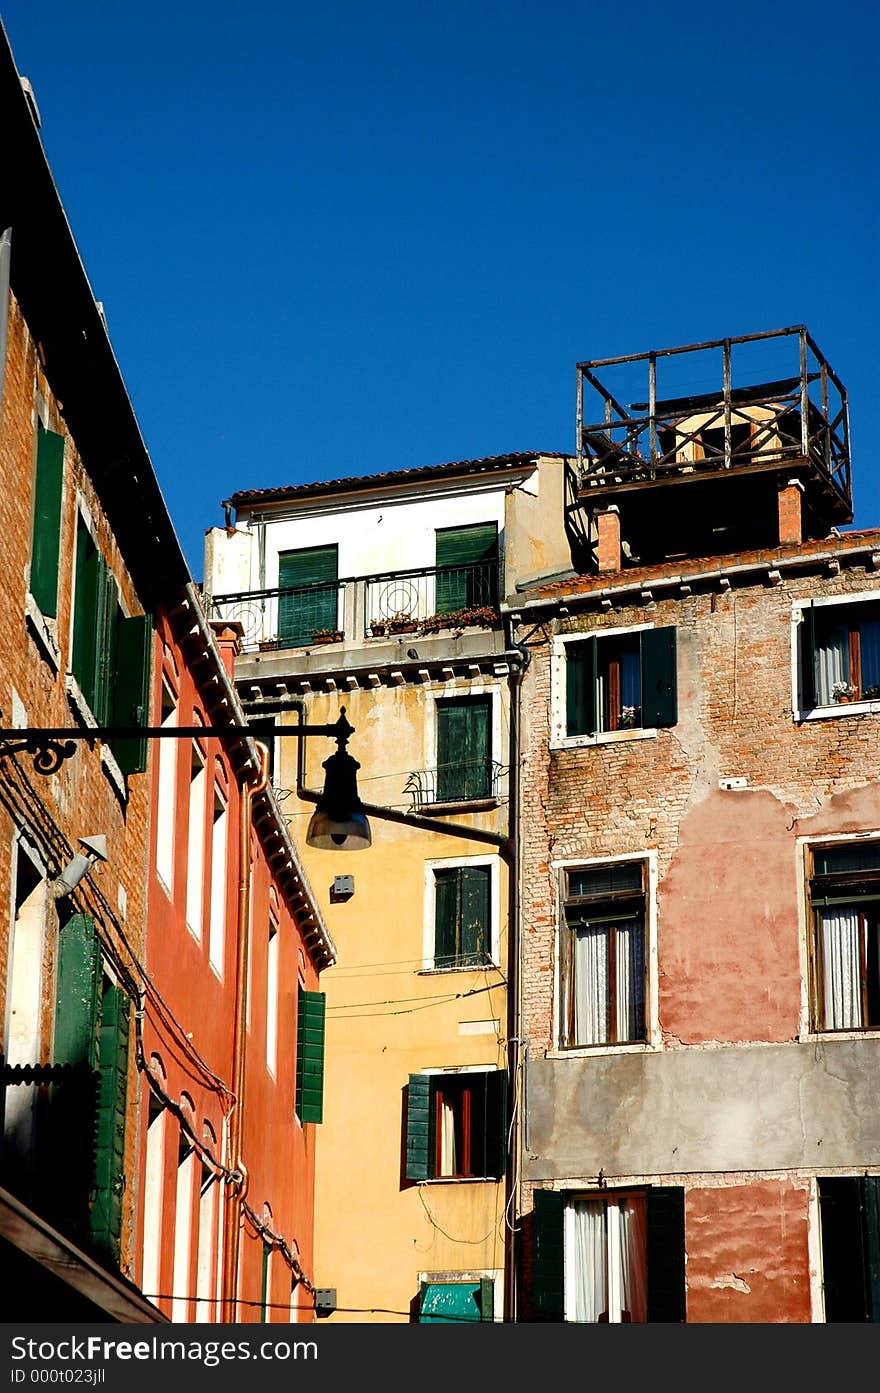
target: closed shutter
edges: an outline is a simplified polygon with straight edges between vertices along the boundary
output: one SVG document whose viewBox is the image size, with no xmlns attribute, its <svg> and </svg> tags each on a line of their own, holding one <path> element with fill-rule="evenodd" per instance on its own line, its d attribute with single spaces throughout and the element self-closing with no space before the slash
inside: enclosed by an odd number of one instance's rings
<svg viewBox="0 0 880 1393">
<path fill-rule="evenodd" d="M 61 928 L 59 937 L 55 1025 L 54 1058 L 56 1063 L 95 1067 L 100 973 L 100 951 L 91 916 L 76 913 Z"/>
<path fill-rule="evenodd" d="M 645 630 L 640 634 L 641 650 L 642 724 L 645 728 L 674 726 L 677 722 L 677 674 L 676 631 L 674 627 Z"/>
<path fill-rule="evenodd" d="M 490 744 L 491 702 L 484 697 L 437 703 L 437 801 L 463 801 L 488 797 L 491 792 Z"/>
<path fill-rule="evenodd" d="M 418 1181 L 432 1178 L 434 1169 L 430 1148 L 431 1118 L 431 1077 L 423 1074 L 410 1074 L 407 1095 L 406 1150 L 405 1172 L 407 1179 Z"/>
<path fill-rule="evenodd" d="M 800 649 L 799 657 L 801 692 L 801 705 L 804 710 L 812 710 L 816 705 L 819 688 L 818 673 L 818 655 L 816 639 L 816 614 L 814 605 L 812 601 L 802 609 L 802 622 L 799 627 Z"/>
<path fill-rule="evenodd" d="M 323 1089 L 325 1030 L 325 993 L 300 991 L 298 998 L 296 1098 L 296 1111 L 301 1122 L 321 1123 L 323 1119 Z"/>
<path fill-rule="evenodd" d="M 485 1150 L 486 1159 L 483 1173 L 487 1177 L 499 1179 L 504 1176 L 506 1169 L 507 1145 L 506 1147 L 508 1073 L 504 1070 L 493 1070 L 484 1074 L 486 1093 L 486 1127 Z"/>
<path fill-rule="evenodd" d="M 533 1271 L 533 1304 L 536 1321 L 564 1321 L 564 1201 L 561 1192 L 539 1189 L 534 1192 L 533 1228 L 534 1246 Z"/>
<path fill-rule="evenodd" d="M 279 589 L 293 589 L 296 593 L 279 596 L 278 637 L 280 641 L 293 646 L 302 646 L 311 643 L 315 631 L 323 629 L 336 630 L 338 619 L 338 547 L 333 545 L 279 553 Z"/>
<path fill-rule="evenodd" d="M 122 1223 L 122 1202 L 125 1183 L 125 1138 L 130 1019 L 130 999 L 122 989 L 108 983 L 102 999 L 98 1065 L 100 1073 L 95 1148 L 95 1191 L 91 1216 L 92 1241 L 105 1255 L 118 1263 Z"/>
<path fill-rule="evenodd" d="M 484 963 L 488 957 L 487 947 L 489 935 L 490 913 L 490 872 L 488 867 L 462 867 L 460 871 L 461 894 L 460 905 L 460 931 L 459 954 L 461 963 Z"/>
<path fill-rule="evenodd" d="M 595 734 L 597 727 L 596 678 L 596 637 L 590 637 L 580 641 L 565 644 L 566 684 L 566 736 L 574 736 Z"/>
<path fill-rule="evenodd" d="M 112 703 L 111 724 L 125 726 L 145 726 L 149 724 L 149 694 L 151 671 L 152 631 L 148 615 L 119 619 L 117 628 L 116 673 L 112 691 Z M 144 738 L 116 739 L 113 745 L 114 756 L 123 772 L 127 774 L 142 772 L 146 769 L 147 744 Z"/>
<path fill-rule="evenodd" d="M 448 966 L 455 963 L 457 954 L 457 922 L 459 895 L 459 871 L 455 869 L 443 869 L 435 871 L 435 928 L 434 961 L 435 967 Z"/>
<path fill-rule="evenodd" d="M 56 1064 L 71 1066 L 61 1081 L 53 1085 L 51 1092 L 51 1134 L 55 1153 L 64 1157 L 64 1166 L 55 1167 L 53 1183 L 47 1192 L 47 1218 L 86 1241 L 90 1224 L 89 1200 L 94 1180 L 94 1131 L 96 1111 L 95 1075 L 100 974 L 100 951 L 91 916 L 76 914 L 61 927 L 58 944 L 55 1022 L 53 1058 Z"/>
<path fill-rule="evenodd" d="M 684 1322 L 686 1317 L 684 1188 L 679 1186 L 650 1187 L 647 1192 L 647 1321 L 652 1322 Z"/>
<path fill-rule="evenodd" d="M 64 436 L 38 426 L 37 450 L 30 578 L 30 591 L 44 617 L 57 617 L 57 600 L 64 447 Z"/>
<path fill-rule="evenodd" d="M 449 614 L 465 608 L 491 606 L 497 602 L 497 573 L 498 543 L 497 526 L 494 522 L 458 528 L 438 529 L 436 533 L 436 613 Z"/>
<path fill-rule="evenodd" d="M 867 1319 L 873 1323 L 880 1323 L 880 1176 L 864 1176 L 862 1180 L 864 1191 L 865 1238 L 867 1289 Z"/>
<path fill-rule="evenodd" d="M 122 618 L 115 581 L 103 557 L 99 557 L 99 591 L 98 640 L 95 658 L 96 682 L 91 706 L 98 724 L 110 724 L 113 705 L 113 695 L 117 665 L 119 624 Z"/>
<path fill-rule="evenodd" d="M 77 533 L 72 654 L 72 670 L 83 696 L 93 711 L 97 686 L 96 657 L 99 633 L 103 633 L 104 563 L 83 521 L 79 518 Z"/>
</svg>

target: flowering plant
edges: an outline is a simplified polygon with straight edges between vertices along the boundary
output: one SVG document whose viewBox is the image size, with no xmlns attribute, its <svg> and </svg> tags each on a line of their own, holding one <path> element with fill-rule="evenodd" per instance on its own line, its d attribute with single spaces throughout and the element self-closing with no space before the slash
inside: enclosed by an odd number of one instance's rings
<svg viewBox="0 0 880 1393">
<path fill-rule="evenodd" d="M 632 705 L 626 705 L 622 707 L 620 719 L 620 726 L 623 728 L 631 728 L 636 726 L 639 708 Z"/>
<path fill-rule="evenodd" d="M 849 683 L 845 681 L 837 681 L 832 686 L 832 694 L 835 700 L 839 701 L 853 695 L 853 690 Z"/>
</svg>

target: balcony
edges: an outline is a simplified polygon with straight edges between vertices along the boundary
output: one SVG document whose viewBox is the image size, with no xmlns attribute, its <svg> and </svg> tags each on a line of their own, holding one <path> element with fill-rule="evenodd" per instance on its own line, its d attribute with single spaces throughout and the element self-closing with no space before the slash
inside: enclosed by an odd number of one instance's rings
<svg viewBox="0 0 880 1393">
<path fill-rule="evenodd" d="M 433 567 L 383 573 L 291 588 L 278 588 L 214 595 L 209 598 L 209 618 L 242 624 L 244 652 L 315 648 L 342 642 L 354 644 L 402 636 L 461 631 L 470 627 L 494 628 L 499 625 L 500 564 L 496 559 L 450 567 Z"/>
<path fill-rule="evenodd" d="M 506 767 L 490 758 L 471 761 L 460 761 L 410 773 L 404 787 L 411 799 L 411 810 L 437 809 L 442 806 L 466 804 L 472 807 L 489 807 L 497 805 L 501 798 L 501 782 L 508 772 Z"/>
</svg>

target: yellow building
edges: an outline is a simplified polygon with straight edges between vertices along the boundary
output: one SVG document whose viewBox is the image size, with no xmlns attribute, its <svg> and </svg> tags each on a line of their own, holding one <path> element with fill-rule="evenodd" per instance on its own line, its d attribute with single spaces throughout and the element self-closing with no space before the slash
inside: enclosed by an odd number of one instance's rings
<svg viewBox="0 0 880 1393">
<path fill-rule="evenodd" d="M 324 1104 L 316 1155 L 316 1274 L 324 1295 L 317 1314 L 341 1321 L 500 1320 L 513 1316 L 512 1261 L 515 1240 L 518 1068 L 515 929 L 518 892 L 516 817 L 518 750 L 518 688 L 525 655 L 507 641 L 500 601 L 516 595 L 516 584 L 568 572 L 571 562 L 563 531 L 563 457 L 520 454 L 328 483 L 239 492 L 227 503 L 229 527 L 208 532 L 205 595 L 213 616 L 240 621 L 245 633 L 235 679 L 250 719 L 273 747 L 273 778 L 338 952 L 338 965 L 326 975 Z M 373 844 L 364 854 L 306 847 L 305 834 L 332 747 L 324 738 L 283 739 L 285 727 L 335 723 L 342 708 L 354 730 L 349 750 L 359 763 L 359 795 L 368 808 Z"/>
</svg>

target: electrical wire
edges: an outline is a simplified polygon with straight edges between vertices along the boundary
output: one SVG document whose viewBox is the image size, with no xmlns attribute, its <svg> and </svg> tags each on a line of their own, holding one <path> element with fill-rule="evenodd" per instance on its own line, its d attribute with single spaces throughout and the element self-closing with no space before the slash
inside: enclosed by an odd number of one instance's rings
<svg viewBox="0 0 880 1393">
<path fill-rule="evenodd" d="M 353 1020 L 409 1014 L 436 1006 L 447 1004 L 452 1001 L 460 1000 L 497 989 L 502 986 L 506 985 L 506 978 L 488 987 L 482 987 L 427 1001 L 422 1004 L 403 1009 L 384 1012 L 364 1012 L 358 1016 L 341 1017 L 341 1020 Z M 327 1007 L 327 1014 L 337 1010 L 344 1010 L 355 1009 L 361 1006 L 381 1005 L 391 1003 L 359 1003 L 352 1007 Z"/>
</svg>

